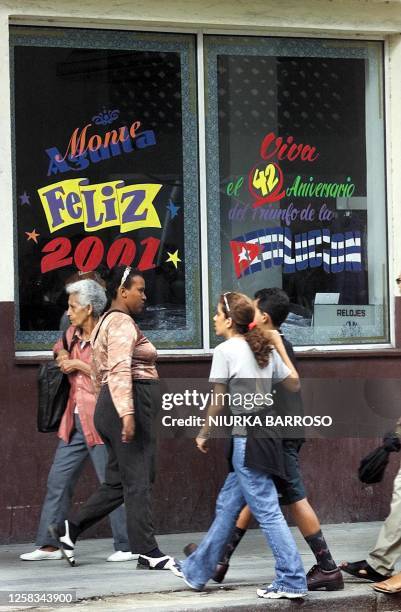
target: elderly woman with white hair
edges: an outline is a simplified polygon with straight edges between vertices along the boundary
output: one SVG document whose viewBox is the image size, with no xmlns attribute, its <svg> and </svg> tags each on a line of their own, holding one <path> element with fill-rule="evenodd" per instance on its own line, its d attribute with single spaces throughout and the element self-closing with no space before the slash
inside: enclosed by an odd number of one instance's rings
<svg viewBox="0 0 401 612">
<path fill-rule="evenodd" d="M 74 487 L 83 467 L 85 460 L 90 457 L 100 483 L 104 482 L 107 459 L 107 451 L 94 425 L 94 414 L 96 399 L 91 379 L 92 350 L 89 341 L 91 333 L 105 308 L 107 299 L 104 288 L 98 283 L 92 280 L 83 280 L 67 285 L 66 290 L 69 296 L 67 313 L 71 324 L 66 333 L 68 353 L 63 347 L 61 338 L 55 345 L 53 349 L 56 360 L 61 370 L 68 375 L 70 384 L 69 399 L 58 432 L 59 442 L 47 481 L 47 492 L 42 509 L 36 542 L 38 548 L 29 553 L 22 554 L 20 558 L 25 561 L 56 560 L 63 558 L 57 543 L 48 533 L 48 526 L 52 523 L 59 522 L 65 519 L 69 510 Z M 126 524 L 125 507 L 121 506 L 109 514 L 114 541 L 115 552 L 108 557 L 107 561 L 127 561 L 138 557 L 130 552 Z M 75 562 L 72 557 L 69 562 Z"/>
</svg>

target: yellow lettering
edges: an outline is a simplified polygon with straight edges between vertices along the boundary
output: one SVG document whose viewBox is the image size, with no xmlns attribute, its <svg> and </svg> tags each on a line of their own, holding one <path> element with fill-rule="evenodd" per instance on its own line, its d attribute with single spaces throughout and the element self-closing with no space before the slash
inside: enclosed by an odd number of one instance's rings
<svg viewBox="0 0 401 612">
<path fill-rule="evenodd" d="M 51 233 L 66 227 L 83 221 L 83 217 L 82 202 L 80 198 L 80 190 L 81 186 L 87 183 L 86 179 L 77 178 L 79 179 L 70 179 L 49 185 L 38 190 L 39 195 Z M 70 196 L 74 193 L 74 197 Z"/>
<path fill-rule="evenodd" d="M 154 205 L 153 201 L 162 187 L 162 184 L 135 184 L 137 185 L 126 186 L 118 191 L 119 206 L 121 217 L 121 233 L 124 233 L 146 227 L 150 227 L 161 228 L 160 220 Z"/>
<path fill-rule="evenodd" d="M 161 228 L 161 223 L 154 204 L 154 200 L 162 187 L 162 184 L 138 184 L 125 186 L 123 181 L 110 181 L 92 185 L 85 178 L 77 178 L 63 181 L 46 186 L 38 190 L 39 195 L 50 231 L 54 232 L 77 223 L 83 223 L 86 232 L 92 232 L 110 227 L 120 226 L 120 232 L 124 233 L 147 227 Z"/>
<path fill-rule="evenodd" d="M 123 181 L 112 181 L 93 185 L 87 185 L 81 188 L 81 195 L 84 202 L 84 227 L 86 232 L 91 232 L 109 227 L 118 226 L 120 223 L 120 214 L 116 189 L 124 185 Z"/>
</svg>

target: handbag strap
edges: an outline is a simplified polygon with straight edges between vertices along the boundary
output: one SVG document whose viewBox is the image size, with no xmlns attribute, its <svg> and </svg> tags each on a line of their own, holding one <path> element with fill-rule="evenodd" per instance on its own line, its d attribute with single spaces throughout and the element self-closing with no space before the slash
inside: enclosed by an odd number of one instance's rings
<svg viewBox="0 0 401 612">
<path fill-rule="evenodd" d="M 66 330 L 64 330 L 62 337 L 63 348 L 68 352 L 69 352 L 69 350 L 67 340 Z"/>
<path fill-rule="evenodd" d="M 67 331 L 66 329 L 63 333 L 62 338 L 63 348 L 69 353 L 70 353 L 74 345 L 78 340 L 78 338 L 75 334 L 75 331 L 74 333 L 71 340 L 70 344 L 68 346 L 67 337 Z"/>
<path fill-rule="evenodd" d="M 112 309 L 114 310 L 109 310 L 104 316 L 98 328 L 92 344 L 94 345 L 96 341 L 101 327 L 106 318 L 111 314 L 115 312 L 119 312 L 128 316 L 131 318 L 127 313 L 118 309 Z"/>
</svg>

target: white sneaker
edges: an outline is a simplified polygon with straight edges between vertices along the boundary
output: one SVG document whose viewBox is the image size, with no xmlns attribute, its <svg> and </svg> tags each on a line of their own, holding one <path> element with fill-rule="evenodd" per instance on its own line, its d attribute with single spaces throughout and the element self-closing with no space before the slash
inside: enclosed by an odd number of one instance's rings
<svg viewBox="0 0 401 612">
<path fill-rule="evenodd" d="M 19 559 L 26 561 L 54 560 L 58 560 L 62 559 L 62 554 L 60 550 L 52 551 L 46 551 L 39 549 L 35 549 L 33 552 L 21 554 Z"/>
<path fill-rule="evenodd" d="M 291 599 L 295 599 L 304 598 L 307 594 L 307 592 L 303 593 L 298 593 L 282 591 L 273 588 L 270 584 L 269 586 L 261 589 L 257 589 L 257 596 L 262 598 L 269 599 L 278 599 L 282 598 Z"/>
<path fill-rule="evenodd" d="M 128 552 L 122 551 L 116 551 L 107 558 L 108 563 L 109 562 L 124 562 L 133 560 L 137 560 L 139 556 L 139 554 L 131 553 L 129 550 Z"/>
</svg>

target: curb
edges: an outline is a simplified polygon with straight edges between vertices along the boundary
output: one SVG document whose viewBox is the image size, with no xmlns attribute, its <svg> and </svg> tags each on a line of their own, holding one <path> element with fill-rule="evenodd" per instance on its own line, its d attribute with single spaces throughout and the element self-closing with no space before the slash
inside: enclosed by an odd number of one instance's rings
<svg viewBox="0 0 401 612">
<path fill-rule="evenodd" d="M 344 591 L 328 592 L 323 591 L 311 592 L 304 600 L 268 600 L 256 597 L 255 588 L 249 585 L 229 588 L 220 588 L 198 593 L 186 590 L 113 596 L 82 600 L 77 603 L 80 609 L 114 610 L 113 612 L 133 611 L 140 612 L 211 612 L 231 611 L 240 612 L 254 612 L 259 609 L 278 610 L 287 610 L 309 612 L 401 612 L 401 594 L 387 595 L 376 592 L 366 584 L 348 583 Z M 58 608 L 59 612 L 63 612 L 68 608 Z"/>
</svg>

